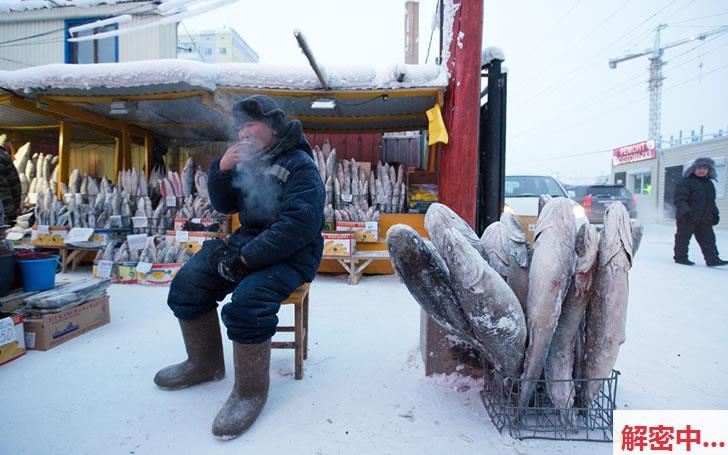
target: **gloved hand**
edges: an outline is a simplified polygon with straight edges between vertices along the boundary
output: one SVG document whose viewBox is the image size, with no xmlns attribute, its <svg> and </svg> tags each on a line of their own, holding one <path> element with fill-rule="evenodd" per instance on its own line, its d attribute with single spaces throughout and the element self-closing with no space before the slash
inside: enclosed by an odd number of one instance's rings
<svg viewBox="0 0 728 455">
<path fill-rule="evenodd" d="M 243 278 L 249 274 L 251 270 L 244 261 L 238 250 L 228 247 L 225 253 L 217 265 L 217 270 L 220 275 L 227 280 L 234 283 L 240 282 Z"/>
<path fill-rule="evenodd" d="M 250 273 L 250 269 L 244 262 L 238 250 L 230 247 L 221 239 L 207 240 L 203 245 L 203 249 L 207 250 L 207 260 L 209 265 L 212 269 L 217 270 L 218 274 L 230 282 L 237 283 Z"/>
</svg>

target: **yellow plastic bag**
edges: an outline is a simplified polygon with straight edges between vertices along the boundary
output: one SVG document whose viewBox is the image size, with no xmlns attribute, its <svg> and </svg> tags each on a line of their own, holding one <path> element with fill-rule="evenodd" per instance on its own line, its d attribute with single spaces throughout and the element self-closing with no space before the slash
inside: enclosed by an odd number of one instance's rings
<svg viewBox="0 0 728 455">
<path fill-rule="evenodd" d="M 428 145 L 432 145 L 439 143 L 447 144 L 449 142 L 449 138 L 447 130 L 443 120 L 440 105 L 436 104 L 432 108 L 426 111 L 426 114 L 428 118 L 428 130 L 429 136 Z"/>
</svg>

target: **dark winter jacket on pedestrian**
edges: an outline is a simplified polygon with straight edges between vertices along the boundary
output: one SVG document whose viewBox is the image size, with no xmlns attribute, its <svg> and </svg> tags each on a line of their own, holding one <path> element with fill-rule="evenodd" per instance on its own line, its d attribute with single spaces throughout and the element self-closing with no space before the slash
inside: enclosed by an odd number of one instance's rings
<svg viewBox="0 0 728 455">
<path fill-rule="evenodd" d="M 214 161 L 210 167 L 208 184 L 210 197 L 213 207 L 219 212 L 229 214 L 237 212 L 241 228 L 230 237 L 229 244 L 238 247 L 248 266 L 254 271 L 285 261 L 299 272 L 306 281 L 312 281 L 318 269 L 322 257 L 323 245 L 321 234 L 325 196 L 325 190 L 314 161 L 312 151 L 304 136 L 300 122 L 295 120 L 289 122 L 279 141 L 263 154 L 262 158 L 251 160 L 230 171 L 221 171 L 219 167 L 220 160 Z"/>
<path fill-rule="evenodd" d="M 20 209 L 21 199 L 21 184 L 19 176 L 10 156 L 3 146 L 5 144 L 0 144 L 0 200 L 4 209 L 5 223 L 13 225 Z"/>
<path fill-rule="evenodd" d="M 713 160 L 706 158 L 700 158 L 691 164 L 684 173 L 682 179 L 676 186 L 673 200 L 676 212 L 676 219 L 696 224 L 701 223 L 715 225 L 719 223 L 719 213 L 715 202 L 716 194 L 712 179 L 716 179 L 716 172 Z M 697 167 L 707 167 L 709 171 L 707 177 L 698 177 L 693 173 Z"/>
</svg>

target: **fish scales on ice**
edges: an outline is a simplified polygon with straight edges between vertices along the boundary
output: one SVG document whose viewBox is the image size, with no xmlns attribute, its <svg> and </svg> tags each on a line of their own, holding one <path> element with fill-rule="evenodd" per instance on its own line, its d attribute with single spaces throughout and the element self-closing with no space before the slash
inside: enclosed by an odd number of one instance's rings
<svg viewBox="0 0 728 455">
<path fill-rule="evenodd" d="M 421 237 L 418 232 L 406 225 L 398 224 L 391 227 L 387 234 L 387 243 L 393 266 L 397 274 L 402 280 L 414 298 L 426 313 L 447 330 L 457 335 L 481 351 L 484 349 L 473 335 L 470 325 L 452 288 L 450 282 L 449 273 L 444 261 L 435 248 L 432 243 Z"/>
<path fill-rule="evenodd" d="M 491 268 L 482 256 L 456 228 L 448 228 L 443 235 L 443 256 L 450 272 L 450 278 L 452 286 L 472 329 L 473 334 L 483 347 L 483 355 L 495 368 L 507 377 L 516 377 L 521 370 L 527 334 L 525 318 L 518 299 L 499 274 Z"/>
<path fill-rule="evenodd" d="M 552 339 L 544 371 L 548 386 L 548 392 L 555 409 L 567 409 L 572 407 L 574 400 L 574 383 L 567 380 L 574 379 L 573 372 L 580 371 L 580 367 L 575 368 L 574 362 L 582 360 L 575 357 L 576 340 L 581 336 L 580 325 L 585 313 L 586 307 L 591 295 L 593 281 L 596 265 L 599 237 L 596 227 L 587 222 L 581 225 L 577 234 L 575 247 L 576 261 L 574 276 L 562 306 L 561 313 Z"/>
<path fill-rule="evenodd" d="M 629 271 L 632 265 L 633 249 L 633 240 L 628 212 L 622 204 L 613 204 L 607 207 L 604 217 L 604 227 L 598 249 L 597 268 L 593 288 L 593 294 L 587 308 L 586 317 L 586 336 L 583 366 L 583 374 L 585 378 L 594 379 L 609 378 L 616 361 L 620 346 L 626 339 L 626 317 L 629 289 Z M 592 402 L 602 385 L 599 381 L 590 381 L 587 386 L 581 389 L 579 398 L 580 406 L 587 406 Z"/>
<path fill-rule="evenodd" d="M 534 232 L 535 240 L 534 250 L 529 272 L 529 285 L 527 303 L 528 346 L 526 350 L 522 378 L 523 382 L 519 395 L 519 407 L 526 407 L 534 393 L 536 381 L 540 378 L 561 311 L 562 303 L 566 295 L 575 267 L 575 250 L 576 224 L 571 201 L 565 198 L 554 198 L 545 203 Z"/>
</svg>

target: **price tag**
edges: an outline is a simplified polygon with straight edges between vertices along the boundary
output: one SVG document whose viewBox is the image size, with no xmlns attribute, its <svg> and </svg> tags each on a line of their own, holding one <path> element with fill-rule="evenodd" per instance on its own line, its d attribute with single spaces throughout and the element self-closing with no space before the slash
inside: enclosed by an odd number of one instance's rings
<svg viewBox="0 0 728 455">
<path fill-rule="evenodd" d="M 190 220 L 192 221 L 191 222 L 196 224 L 200 224 L 201 223 L 201 219 L 199 218 L 194 218 Z"/>
<path fill-rule="evenodd" d="M 72 228 L 69 232 L 65 240 L 65 243 L 72 243 L 83 242 L 88 241 L 92 234 L 93 234 L 94 230 L 93 228 Z"/>
<path fill-rule="evenodd" d="M 0 346 L 13 342 L 17 340 L 14 324 L 12 317 L 7 317 L 0 320 Z"/>
<path fill-rule="evenodd" d="M 378 232 L 378 222 L 374 221 L 369 221 L 365 222 L 365 229 L 368 231 L 374 232 Z"/>
<path fill-rule="evenodd" d="M 96 276 L 100 278 L 110 278 L 113 265 L 113 261 L 102 260 L 97 262 L 97 271 Z"/>
<path fill-rule="evenodd" d="M 141 250 L 145 248 L 147 243 L 147 234 L 137 234 L 135 235 L 127 235 L 127 242 L 130 250 Z"/>
<path fill-rule="evenodd" d="M 134 228 L 144 228 L 148 227 L 148 218 L 146 217 L 132 217 L 132 224 Z"/>
<path fill-rule="evenodd" d="M 169 207 L 176 207 L 177 200 L 175 196 L 166 196 L 166 205 Z"/>
<path fill-rule="evenodd" d="M 341 198 L 344 202 L 348 202 L 348 203 L 352 202 L 353 198 L 353 195 L 351 194 L 341 194 Z"/>
<path fill-rule="evenodd" d="M 38 233 L 45 234 L 46 234 L 50 233 L 49 226 L 47 225 L 38 225 L 38 230 L 37 228 Z"/>
<path fill-rule="evenodd" d="M 8 232 L 6 237 L 8 240 L 15 241 L 22 239 L 24 237 L 24 233 L 15 231 L 11 231 L 13 232 Z"/>
<path fill-rule="evenodd" d="M 187 231 L 176 231 L 175 236 L 176 241 L 177 243 L 186 242 L 189 240 L 189 232 Z"/>
<path fill-rule="evenodd" d="M 137 272 L 145 274 L 148 274 L 152 268 L 153 264 L 152 263 L 144 262 L 138 262 L 136 268 Z"/>
</svg>

